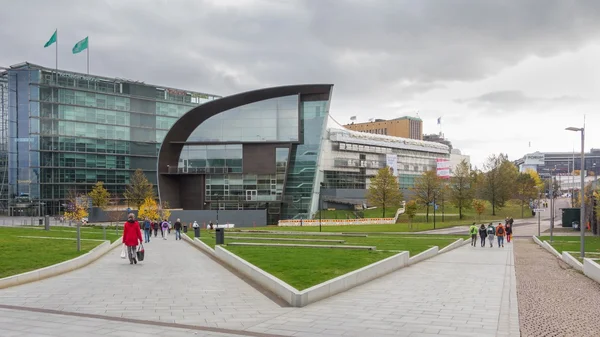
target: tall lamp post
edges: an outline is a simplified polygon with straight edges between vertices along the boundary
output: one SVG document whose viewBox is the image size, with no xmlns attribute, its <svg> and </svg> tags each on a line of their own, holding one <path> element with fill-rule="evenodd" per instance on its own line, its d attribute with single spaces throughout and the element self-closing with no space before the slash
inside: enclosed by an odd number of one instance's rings
<svg viewBox="0 0 600 337">
<path fill-rule="evenodd" d="M 585 127 L 580 128 L 572 127 L 568 127 L 564 130 L 579 132 L 581 132 L 581 157 L 580 178 L 581 182 L 580 189 L 580 248 L 580 255 L 582 259 L 585 257 L 585 213 L 584 178 L 585 153 L 584 152 Z"/>
<path fill-rule="evenodd" d="M 322 182 L 320 183 L 319 194 L 319 231 L 322 232 L 322 189 L 324 185 L 324 183 Z"/>
</svg>

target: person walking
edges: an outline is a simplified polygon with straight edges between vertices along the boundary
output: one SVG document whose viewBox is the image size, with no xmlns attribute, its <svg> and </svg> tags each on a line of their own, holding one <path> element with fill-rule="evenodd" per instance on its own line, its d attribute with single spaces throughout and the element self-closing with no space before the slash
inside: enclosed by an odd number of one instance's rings
<svg viewBox="0 0 600 337">
<path fill-rule="evenodd" d="M 506 239 L 509 244 L 511 242 L 512 234 L 512 225 L 509 220 L 509 223 L 505 226 L 506 238 Z"/>
<path fill-rule="evenodd" d="M 154 220 L 152 220 L 151 224 L 154 232 L 154 236 L 157 237 L 158 227 L 158 223 Z"/>
<path fill-rule="evenodd" d="M 133 213 L 128 214 L 128 220 L 124 223 L 123 232 L 123 238 L 122 240 L 125 245 L 127 249 L 128 256 L 131 264 L 137 264 L 136 256 L 137 246 L 142 243 L 142 236 L 140 227 L 139 222 L 135 220 L 135 217 Z"/>
<path fill-rule="evenodd" d="M 504 238 L 506 234 L 506 232 L 505 227 L 500 222 L 496 228 L 496 235 L 498 242 L 498 246 L 503 248 L 504 246 Z"/>
<path fill-rule="evenodd" d="M 478 229 L 475 223 L 473 223 L 470 227 L 469 232 L 471 236 L 471 246 L 475 247 L 476 245 L 476 241 L 477 237 Z"/>
<path fill-rule="evenodd" d="M 487 237 L 490 244 L 491 249 L 493 246 L 494 239 L 496 230 L 492 223 L 489 223 L 488 227 L 487 228 Z"/>
<path fill-rule="evenodd" d="M 181 240 L 181 231 L 182 225 L 180 219 L 178 218 L 175 223 L 174 225 L 175 233 L 176 240 Z"/>
<path fill-rule="evenodd" d="M 169 224 L 166 219 L 162 222 L 161 227 L 161 233 L 164 240 L 168 239 L 167 238 L 169 226 Z"/>
<path fill-rule="evenodd" d="M 479 227 L 479 232 L 481 243 L 481 247 L 485 247 L 485 243 L 487 235 L 487 230 L 484 224 L 481 224 L 480 229 Z"/>
<path fill-rule="evenodd" d="M 151 232 L 152 231 L 151 227 L 151 223 L 147 217 L 144 220 L 143 224 L 144 234 L 144 241 L 145 243 L 149 243 L 150 242 Z"/>
</svg>

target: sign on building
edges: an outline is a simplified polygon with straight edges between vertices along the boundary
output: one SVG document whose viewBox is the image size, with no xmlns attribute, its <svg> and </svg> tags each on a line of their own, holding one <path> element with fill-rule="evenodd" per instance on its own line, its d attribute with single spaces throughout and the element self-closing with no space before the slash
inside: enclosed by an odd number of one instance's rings
<svg viewBox="0 0 600 337">
<path fill-rule="evenodd" d="M 398 159 L 396 154 L 386 154 L 386 167 L 389 167 L 392 172 L 393 175 L 397 177 L 398 175 Z"/>
<path fill-rule="evenodd" d="M 441 178 L 447 179 L 450 178 L 450 162 L 448 159 L 442 158 L 438 158 L 437 160 L 436 158 L 437 168 L 437 175 Z"/>
<path fill-rule="evenodd" d="M 545 155 L 539 152 L 535 152 L 535 153 L 526 155 L 524 161 L 524 165 L 544 165 L 545 163 Z"/>
</svg>

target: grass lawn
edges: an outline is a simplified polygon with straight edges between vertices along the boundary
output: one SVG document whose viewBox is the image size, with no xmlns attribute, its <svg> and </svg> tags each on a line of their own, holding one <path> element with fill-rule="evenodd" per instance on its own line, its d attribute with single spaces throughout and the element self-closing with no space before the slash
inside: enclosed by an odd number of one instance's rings
<svg viewBox="0 0 600 337">
<path fill-rule="evenodd" d="M 18 236 L 47 236 L 67 238 L 75 238 L 75 233 L 52 231 L 48 232 L 30 228 L 12 227 L 10 228 L 0 228 L 0 252 L 2 252 L 2 258 L 0 258 L 0 278 L 6 277 L 17 274 L 41 268 L 65 261 L 76 257 L 89 251 L 101 243 L 100 241 L 93 241 L 81 240 L 81 252 L 77 252 L 76 247 L 76 240 L 49 239 L 31 238 L 22 238 Z M 94 238 L 95 234 L 89 236 L 81 235 L 85 238 Z"/>
<path fill-rule="evenodd" d="M 557 251 L 562 253 L 563 251 L 574 252 L 580 252 L 580 236 L 554 236 L 551 244 Z M 590 237 L 586 236 L 584 241 L 585 247 L 585 251 L 587 252 L 600 254 L 600 237 Z M 550 236 L 541 236 L 540 240 L 550 242 Z M 594 254 L 594 256 L 589 257 L 600 258 L 600 256 Z M 570 254 L 576 256 L 578 254 Z"/>
<path fill-rule="evenodd" d="M 226 230 L 224 248 L 262 269 L 281 279 L 297 289 L 302 290 L 336 277 L 347 273 L 403 251 L 408 251 L 413 256 L 434 246 L 442 248 L 455 241 L 462 236 L 430 235 L 371 234 L 367 237 L 353 237 L 310 235 L 278 235 L 274 233 L 248 233 Z M 324 248 L 267 247 L 231 246 L 226 244 L 234 242 L 303 244 L 376 246 L 378 251 L 368 251 L 348 250 Z M 255 240 L 244 239 L 244 237 L 259 238 L 272 238 L 330 240 L 344 240 L 344 243 L 299 241 Z M 214 232 L 202 230 L 200 240 L 214 248 L 215 244 Z M 194 237 L 193 232 L 187 232 L 190 238 Z M 230 239 L 230 236 L 243 238 Z"/>
<path fill-rule="evenodd" d="M 508 201 L 504 207 L 496 210 L 495 215 L 492 215 L 492 208 L 490 203 L 486 201 L 486 208 L 484 212 L 480 217 L 475 213 L 473 209 L 463 209 L 463 220 L 477 221 L 484 220 L 496 220 L 505 219 L 506 217 L 521 218 L 521 207 L 519 201 Z M 352 219 L 356 218 L 355 212 L 347 210 L 323 210 L 322 215 L 323 219 Z M 458 209 L 447 202 L 443 209 L 445 220 L 458 220 Z M 356 211 L 356 213 L 365 218 L 378 218 L 382 217 L 382 210 L 376 208 L 362 211 Z M 426 218 L 426 208 L 421 206 L 417 211 L 417 215 L 412 222 L 425 222 Z M 523 211 L 523 218 L 528 218 L 532 217 L 530 208 L 526 204 Z M 385 213 L 387 218 L 395 216 L 396 210 L 392 208 L 387 208 Z M 410 219 L 405 215 L 401 215 L 397 221 L 401 223 L 408 223 Z M 441 221 L 442 217 L 442 209 L 440 205 L 436 213 L 436 217 L 437 221 Z M 433 207 L 429 208 L 429 221 L 433 222 Z M 318 219 L 318 211 L 315 218 Z"/>
<path fill-rule="evenodd" d="M 404 223 L 377 225 L 360 225 L 338 226 L 322 226 L 322 232 L 329 232 L 362 233 L 391 232 L 419 232 L 434 229 L 434 224 L 432 218 L 429 223 L 421 222 L 413 222 L 411 226 L 409 223 Z M 319 226 L 295 226 L 291 227 L 267 226 L 268 227 L 242 228 L 245 230 L 261 230 L 284 231 L 319 232 Z M 467 226 L 472 224 L 473 220 L 459 220 L 455 219 L 451 220 L 447 219 L 442 223 L 440 219 L 436 221 L 435 229 L 439 229 L 457 226 Z M 488 219 L 482 221 L 479 223 L 486 223 L 496 220 Z"/>
</svg>

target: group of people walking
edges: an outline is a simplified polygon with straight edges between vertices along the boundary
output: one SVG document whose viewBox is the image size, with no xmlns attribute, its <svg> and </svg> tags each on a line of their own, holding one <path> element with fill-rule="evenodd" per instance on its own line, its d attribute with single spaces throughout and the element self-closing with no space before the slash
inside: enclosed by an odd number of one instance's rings
<svg viewBox="0 0 600 337">
<path fill-rule="evenodd" d="M 123 230 L 123 237 L 122 241 L 126 248 L 130 264 L 137 264 L 137 256 L 138 246 L 142 246 L 142 240 L 145 243 L 149 243 L 153 230 L 154 232 L 154 236 L 157 237 L 158 231 L 160 228 L 162 237 L 165 241 L 171 228 L 169 222 L 165 219 L 159 225 L 158 221 L 150 221 L 147 217 L 141 225 L 135 218 L 134 214 L 130 213 L 127 220 L 124 225 Z M 172 227 L 175 231 L 175 236 L 176 240 L 181 240 L 181 233 L 182 225 L 179 218 Z M 141 229 L 143 228 L 144 232 L 144 239 L 142 239 Z"/>
<path fill-rule="evenodd" d="M 144 242 L 149 243 L 153 232 L 155 237 L 157 237 L 159 229 L 163 240 L 167 240 L 167 236 L 170 232 L 172 228 L 175 230 L 175 236 L 176 240 L 181 240 L 181 233 L 182 225 L 180 219 L 178 219 L 173 226 L 166 218 L 161 223 L 157 220 L 152 220 L 152 221 L 145 217 L 142 227 L 144 230 Z"/>
<path fill-rule="evenodd" d="M 513 228 L 513 224 L 514 220 L 511 218 L 506 218 L 505 222 L 504 224 L 500 223 L 495 227 L 492 223 L 489 223 L 487 227 L 483 224 L 478 227 L 474 222 L 470 227 L 469 232 L 471 236 L 471 246 L 476 247 L 478 234 L 480 238 L 480 243 L 481 247 L 486 247 L 486 239 L 489 243 L 490 247 L 493 247 L 494 239 L 496 239 L 498 244 L 499 249 L 504 247 L 504 242 L 505 238 L 508 243 L 510 243 L 512 238 Z"/>
</svg>

